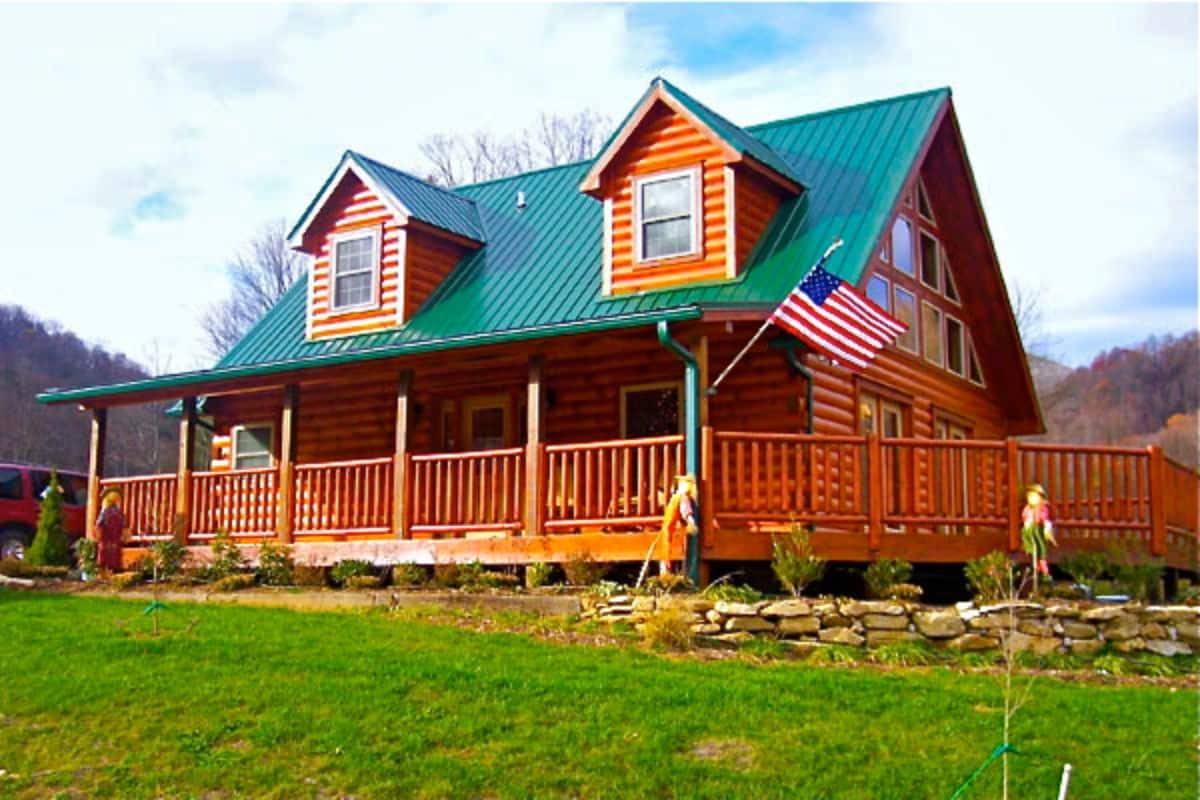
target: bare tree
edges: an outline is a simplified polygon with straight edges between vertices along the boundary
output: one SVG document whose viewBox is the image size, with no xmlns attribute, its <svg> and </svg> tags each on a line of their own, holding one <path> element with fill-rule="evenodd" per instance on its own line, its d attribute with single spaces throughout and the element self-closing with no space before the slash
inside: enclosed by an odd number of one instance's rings
<svg viewBox="0 0 1200 800">
<path fill-rule="evenodd" d="M 428 164 L 427 176 L 431 182 L 448 187 L 463 183 L 491 180 L 539 168 L 571 163 L 591 157 L 609 134 L 611 119 L 590 109 L 573 114 L 563 115 L 542 113 L 535 125 L 509 136 L 501 136 L 481 130 L 470 135 L 441 133 L 430 136 L 420 143 L 419 147 Z"/>
<path fill-rule="evenodd" d="M 218 358 L 224 355 L 275 303 L 299 277 L 305 266 L 305 257 L 290 249 L 287 243 L 285 221 L 279 219 L 265 225 L 227 265 L 230 288 L 229 296 L 211 306 L 202 319 L 202 328 L 207 338 L 210 352 Z"/>
<path fill-rule="evenodd" d="M 1046 329 L 1043 300 L 1044 288 L 1019 281 L 1015 281 L 1012 286 L 1010 297 L 1013 312 L 1024 348 L 1029 355 L 1042 358 L 1052 358 L 1051 351 L 1055 343 L 1053 338 Z"/>
</svg>

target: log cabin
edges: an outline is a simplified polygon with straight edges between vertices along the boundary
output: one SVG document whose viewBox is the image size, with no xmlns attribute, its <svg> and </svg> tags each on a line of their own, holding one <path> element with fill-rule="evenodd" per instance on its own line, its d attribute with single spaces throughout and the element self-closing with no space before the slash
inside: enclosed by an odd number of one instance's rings
<svg viewBox="0 0 1200 800">
<path fill-rule="evenodd" d="M 958 563 L 994 550 L 1017 551 L 1020 487 L 1035 480 L 1046 486 L 1057 511 L 1062 551 L 1129 545 L 1190 570 L 1196 559 L 1197 475 L 1163 457 L 1161 450 L 1032 444 L 1017 437 L 1044 431 L 1037 399 L 949 89 L 936 89 L 742 128 L 667 81 L 656 77 L 594 159 L 466 186 L 444 188 L 353 151 L 344 153 L 291 230 L 290 246 L 311 257 L 309 272 L 211 369 L 115 385 L 47 391 L 41 401 L 77 404 L 92 414 L 89 515 L 94 520 L 101 490 L 119 488 L 129 523 L 126 557 L 133 560 L 156 539 L 173 536 L 197 549 L 223 531 L 250 550 L 268 540 L 292 544 L 298 561 L 320 565 L 357 557 L 380 563 L 463 561 L 515 564 L 584 558 L 638 563 L 650 553 L 684 562 L 697 581 L 715 564 L 769 559 L 773 534 L 805 524 L 820 556 L 857 563 L 888 555 L 920 563 Z M 836 238 L 846 242 L 825 266 L 909 326 L 863 373 L 849 372 L 779 331 L 757 343 L 715 394 L 704 389 Z M 180 434 L 176 473 L 112 478 L 104 473 L 105 412 L 114 405 L 177 400 Z M 699 485 L 699 531 L 685 537 L 658 537 L 664 505 L 675 474 L 693 474 Z M 211 453 L 195 454 L 197 426 L 212 430 Z"/>
</svg>

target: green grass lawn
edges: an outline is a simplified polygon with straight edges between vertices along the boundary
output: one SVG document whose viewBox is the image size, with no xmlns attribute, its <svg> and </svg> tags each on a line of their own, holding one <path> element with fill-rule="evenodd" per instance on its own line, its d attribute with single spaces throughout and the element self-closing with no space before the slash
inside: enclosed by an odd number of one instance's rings
<svg viewBox="0 0 1200 800">
<path fill-rule="evenodd" d="M 149 640 L 129 632 L 148 628 L 142 603 L 0 591 L 0 768 L 0 796 L 175 797 L 632 797 L 945 798 L 999 741 L 1001 697 L 995 677 L 937 669 L 888 671 L 670 658 L 630 648 L 558 644 L 512 633 L 483 633 L 398 619 L 388 614 L 312 613 L 230 607 L 174 605 L 163 614 L 168 627 L 192 631 Z M 1075 764 L 1072 798 L 1195 798 L 1196 694 L 1167 688 L 1070 684 L 1043 677 L 1015 721 L 1014 797 L 1054 797 L 1062 761 Z M 974 786 L 968 797 L 998 797 L 999 764 Z"/>
</svg>

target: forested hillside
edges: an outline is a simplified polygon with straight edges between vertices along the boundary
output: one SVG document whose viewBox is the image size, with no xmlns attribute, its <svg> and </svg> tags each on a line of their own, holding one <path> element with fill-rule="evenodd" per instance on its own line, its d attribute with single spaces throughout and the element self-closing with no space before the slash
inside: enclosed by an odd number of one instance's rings
<svg viewBox="0 0 1200 800">
<path fill-rule="evenodd" d="M 1111 349 L 1098 355 L 1088 366 L 1072 370 L 1042 358 L 1031 362 L 1048 430 L 1046 438 L 1055 441 L 1106 444 L 1160 444 L 1170 457 L 1187 464 L 1197 464 L 1197 411 L 1200 407 L 1200 334 L 1193 332 L 1183 336 L 1152 336 L 1136 347 Z"/>
<path fill-rule="evenodd" d="M 50 407 L 37 403 L 35 395 L 49 387 L 73 387 L 132 380 L 148 376 L 146 370 L 128 358 L 88 344 L 58 326 L 36 319 L 20 307 L 0 304 L 0 461 L 26 462 L 71 469 L 87 469 L 89 416 L 71 405 Z M 163 406 L 140 406 L 114 410 L 110 415 L 106 468 L 110 474 L 143 473 L 174 469 L 173 424 L 163 413 Z"/>
</svg>

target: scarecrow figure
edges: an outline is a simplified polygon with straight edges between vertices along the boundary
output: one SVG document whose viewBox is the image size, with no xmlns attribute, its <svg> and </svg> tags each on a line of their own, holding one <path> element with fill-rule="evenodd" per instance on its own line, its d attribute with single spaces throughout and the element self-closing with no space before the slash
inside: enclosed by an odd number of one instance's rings
<svg viewBox="0 0 1200 800">
<path fill-rule="evenodd" d="M 1053 533 L 1052 511 L 1045 489 L 1039 484 L 1031 484 L 1025 490 L 1026 504 L 1022 511 L 1022 543 L 1024 551 L 1030 556 L 1033 568 L 1033 588 L 1036 593 L 1039 573 L 1048 577 L 1050 573 L 1047 557 L 1049 546 L 1057 546 Z"/>
<path fill-rule="evenodd" d="M 667 549 L 670 554 L 672 542 L 677 541 L 676 537 L 679 530 L 683 529 L 687 534 L 695 534 L 698 530 L 696 515 L 697 489 L 695 477 L 689 475 L 676 476 L 674 489 L 665 509 L 660 537 L 667 539 Z M 670 560 L 660 560 L 660 573 L 665 574 L 671 573 Z"/>
<path fill-rule="evenodd" d="M 96 521 L 99 542 L 97 563 L 100 568 L 118 571 L 121 567 L 121 545 L 126 522 L 119 505 L 121 497 L 118 491 L 110 490 L 102 497 L 102 509 Z"/>
</svg>

